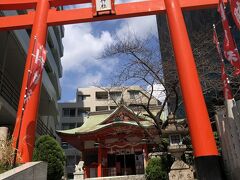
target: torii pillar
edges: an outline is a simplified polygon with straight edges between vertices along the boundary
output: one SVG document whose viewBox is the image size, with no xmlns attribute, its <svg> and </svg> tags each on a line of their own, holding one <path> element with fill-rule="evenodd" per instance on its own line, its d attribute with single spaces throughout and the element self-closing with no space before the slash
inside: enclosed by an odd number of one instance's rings
<svg viewBox="0 0 240 180">
<path fill-rule="evenodd" d="M 32 161 L 33 152 L 35 141 L 35 136 L 37 120 L 38 108 L 39 106 L 40 92 L 42 84 L 42 75 L 39 81 L 34 90 L 28 102 L 25 107 L 23 106 L 24 102 L 24 97 L 27 85 L 28 77 L 28 70 L 30 69 L 32 58 L 32 53 L 34 48 L 35 42 L 35 36 L 40 44 L 45 46 L 46 42 L 47 30 L 48 27 L 47 22 L 48 13 L 50 8 L 49 0 L 39 0 L 36 7 L 36 13 L 34 18 L 34 22 L 32 28 L 31 37 L 25 67 L 20 97 L 18 108 L 16 121 L 14 130 L 13 135 L 13 139 L 14 147 L 16 147 L 21 157 L 19 158 L 21 162 L 28 162 Z"/>
<path fill-rule="evenodd" d="M 188 125 L 190 130 L 191 140 L 194 150 L 196 168 L 197 168 L 198 179 L 205 179 L 209 180 L 213 179 L 215 180 L 222 179 L 221 169 L 220 164 L 220 160 L 218 156 L 218 152 L 214 138 L 208 114 L 199 79 L 191 47 L 182 12 L 181 8 L 179 4 L 179 0 L 164 0 L 166 7 L 168 23 L 175 57 L 181 88 L 185 108 L 188 121 Z"/>
</svg>

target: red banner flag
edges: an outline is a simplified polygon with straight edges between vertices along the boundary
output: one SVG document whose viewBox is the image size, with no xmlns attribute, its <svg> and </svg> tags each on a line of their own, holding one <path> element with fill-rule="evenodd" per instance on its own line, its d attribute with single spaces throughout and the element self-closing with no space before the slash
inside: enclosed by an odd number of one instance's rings
<svg viewBox="0 0 240 180">
<path fill-rule="evenodd" d="M 216 45 L 217 50 L 220 58 L 221 60 L 221 76 L 224 87 L 223 90 L 225 99 L 233 99 L 233 97 L 229 83 L 229 81 L 226 73 L 225 70 L 224 60 L 222 54 L 219 44 L 217 33 L 215 27 L 215 25 L 213 25 L 213 41 Z"/>
<path fill-rule="evenodd" d="M 47 52 L 43 46 L 44 45 L 40 45 L 36 40 L 35 45 L 32 55 L 32 59 L 31 66 L 29 72 L 27 87 L 26 86 L 25 103 L 29 99 L 37 84 L 38 84 L 41 77 L 44 65 L 46 60 L 46 56 Z"/>
<path fill-rule="evenodd" d="M 233 18 L 239 30 L 240 30 L 240 0 L 230 0 L 230 4 L 231 12 Z"/>
<path fill-rule="evenodd" d="M 231 32 L 230 30 L 228 21 L 225 13 L 223 0 L 220 0 L 219 2 L 219 6 L 218 10 L 221 16 L 224 32 L 224 55 L 227 60 L 237 69 L 234 74 L 237 75 L 239 75 L 240 73 L 240 57 L 235 43 L 232 37 Z"/>
</svg>

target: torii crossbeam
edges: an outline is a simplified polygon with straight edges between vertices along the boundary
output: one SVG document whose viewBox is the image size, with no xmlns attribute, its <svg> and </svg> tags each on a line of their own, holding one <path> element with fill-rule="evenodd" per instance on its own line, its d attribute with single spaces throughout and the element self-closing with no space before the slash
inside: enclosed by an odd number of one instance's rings
<svg viewBox="0 0 240 180">
<path fill-rule="evenodd" d="M 24 74 L 15 128 L 13 136 L 15 140 L 19 137 L 19 143 L 18 150 L 20 151 L 22 162 L 27 162 L 32 160 L 32 156 L 35 138 L 35 134 L 36 120 L 38 108 L 41 82 L 36 87 L 26 107 L 22 120 L 22 124 L 20 127 L 20 119 L 23 105 L 25 88 L 26 88 L 28 71 L 30 64 L 35 35 L 43 46 L 46 42 L 47 27 L 50 26 L 107 20 L 165 13 L 167 14 L 170 33 L 174 51 L 184 103 L 194 152 L 199 179 L 203 177 L 207 179 L 221 179 L 221 175 L 219 171 L 218 153 L 215 141 L 213 135 L 205 103 L 200 84 L 193 55 L 185 25 L 182 10 L 191 10 L 203 8 L 211 8 L 217 6 L 219 0 L 153 0 L 138 2 L 134 2 L 114 5 L 116 13 L 102 16 L 93 16 L 93 8 L 85 8 L 65 10 L 57 10 L 57 7 L 67 5 L 91 3 L 91 0 L 0 0 L 0 10 L 16 10 L 33 9 L 26 14 L 4 17 L 0 17 L 0 31 L 7 30 L 11 30 L 27 28 L 32 28 L 31 38 Z M 20 129 L 20 136 L 18 133 Z"/>
<path fill-rule="evenodd" d="M 126 18 L 140 16 L 152 15 L 166 12 L 165 4 L 163 0 L 150 0 L 148 1 L 136 2 L 120 4 L 115 4 L 116 15 L 106 16 L 93 17 L 92 8 L 86 8 L 67 10 L 58 11 L 55 9 L 49 9 L 48 11 L 47 22 L 48 26 L 60 25 L 77 23 L 98 21 L 109 20 L 122 18 Z M 25 15 L 21 15 L 5 17 L 0 17 L 0 30 L 13 30 L 17 29 L 30 28 L 33 24 L 36 11 L 32 11 Z M 38 0 L 17 0 L 10 2 L 7 0 L 1 0 L 0 5 L 0 10 L 21 10 L 25 9 L 36 8 Z M 191 10 L 199 8 L 211 8 L 216 6 L 217 0 L 202 0 L 198 1 L 186 0 L 180 0 L 180 5 L 183 10 Z M 50 6 L 56 7 L 66 5 L 78 4 L 87 3 L 91 3 L 91 0 L 49 0 Z"/>
</svg>

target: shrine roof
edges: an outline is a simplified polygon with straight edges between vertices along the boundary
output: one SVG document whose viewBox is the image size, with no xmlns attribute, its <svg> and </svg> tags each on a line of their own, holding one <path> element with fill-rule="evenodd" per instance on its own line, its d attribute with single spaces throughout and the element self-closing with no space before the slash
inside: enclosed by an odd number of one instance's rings
<svg viewBox="0 0 240 180">
<path fill-rule="evenodd" d="M 139 126 L 136 120 L 145 128 L 149 128 L 153 126 L 153 121 L 150 119 L 142 116 L 137 115 L 128 108 L 125 106 L 120 106 L 111 113 L 97 114 L 90 114 L 85 120 L 84 124 L 80 127 L 72 129 L 66 130 L 60 130 L 56 133 L 69 135 L 80 134 L 86 134 L 91 133 L 107 128 L 109 128 L 117 126 Z M 132 118 L 126 121 L 122 120 L 114 121 L 114 119 L 120 112 L 125 112 L 129 114 Z"/>
</svg>

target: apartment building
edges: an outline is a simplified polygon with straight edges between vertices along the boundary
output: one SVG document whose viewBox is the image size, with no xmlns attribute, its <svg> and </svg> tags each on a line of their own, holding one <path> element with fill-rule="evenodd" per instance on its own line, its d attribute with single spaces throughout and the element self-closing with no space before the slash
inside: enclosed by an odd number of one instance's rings
<svg viewBox="0 0 240 180">
<path fill-rule="evenodd" d="M 129 106 L 133 104 L 146 104 L 148 101 L 149 94 L 140 87 L 138 86 L 132 86 L 128 87 L 122 87 L 104 88 L 94 87 L 82 88 L 78 88 L 76 94 L 76 102 L 63 102 L 59 103 L 60 120 L 59 129 L 63 130 L 72 129 L 81 126 L 84 122 L 84 117 L 87 117 L 89 112 L 102 113 L 100 112 L 112 111 L 117 108 L 119 104 L 123 104 Z M 70 179 L 73 175 L 75 164 L 79 164 L 78 163 L 81 157 L 81 152 L 80 152 L 66 142 L 62 142 L 62 147 L 65 151 L 67 158 L 67 170 L 68 176 Z M 161 104 L 156 98 L 152 98 L 150 104 L 153 108 Z"/>
<path fill-rule="evenodd" d="M 22 29 L 24 30 L 19 30 L 0 32 L 0 126 L 4 126 L 9 128 L 9 134 L 11 134 L 14 128 L 19 99 L 23 76 L 26 58 L 30 39 L 31 29 Z M 36 132 L 37 137 L 38 135 L 48 134 L 56 138 L 55 127 L 58 120 L 58 106 L 57 102 L 60 98 L 61 92 L 59 81 L 62 75 L 61 57 L 63 56 L 63 50 L 62 39 L 64 35 L 64 30 L 62 26 L 57 26 L 55 27 L 49 27 L 46 47 L 48 52 L 47 55 L 47 60 L 43 72 L 41 93 L 39 109 Z M 8 16 L 27 13 L 25 11 L 0 11 L 0 16 Z"/>
</svg>

